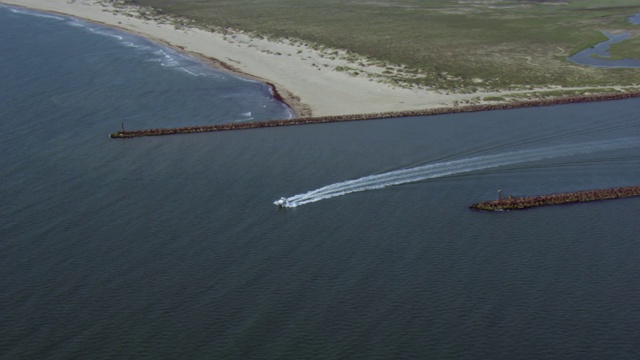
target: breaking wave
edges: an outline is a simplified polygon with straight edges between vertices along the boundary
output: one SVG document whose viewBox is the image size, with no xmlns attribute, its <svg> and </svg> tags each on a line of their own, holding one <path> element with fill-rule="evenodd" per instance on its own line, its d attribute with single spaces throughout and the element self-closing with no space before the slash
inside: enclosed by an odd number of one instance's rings
<svg viewBox="0 0 640 360">
<path fill-rule="evenodd" d="M 62 17 L 53 15 L 34 11 L 32 11 L 25 9 L 21 9 L 10 7 L 9 9 L 12 13 L 16 14 L 33 16 L 36 17 L 52 19 L 59 20 L 66 20 Z M 3 6 L 1 7 L 5 7 L 7 6 Z"/>
<path fill-rule="evenodd" d="M 287 201 L 278 200 L 273 203 L 285 207 L 295 207 L 347 194 L 425 180 L 475 171 L 496 168 L 509 165 L 597 152 L 635 147 L 640 145 L 640 138 L 621 138 L 608 140 L 579 143 L 567 145 L 560 145 L 534 149 L 513 151 L 500 154 L 471 157 L 463 159 L 429 164 L 407 169 L 403 169 L 341 182 L 329 185 L 284 199 Z"/>
</svg>

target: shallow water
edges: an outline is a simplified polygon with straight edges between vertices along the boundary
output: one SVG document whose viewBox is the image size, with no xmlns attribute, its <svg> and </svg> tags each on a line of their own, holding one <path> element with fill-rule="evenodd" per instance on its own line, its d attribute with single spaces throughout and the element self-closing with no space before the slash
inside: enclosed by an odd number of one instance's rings
<svg viewBox="0 0 640 360">
<path fill-rule="evenodd" d="M 611 60 L 606 58 L 610 57 L 609 50 L 610 46 L 628 39 L 632 36 L 630 33 L 613 34 L 606 31 L 602 31 L 603 34 L 608 37 L 608 40 L 600 43 L 593 47 L 581 51 L 569 57 L 568 60 L 577 64 L 586 65 L 594 67 L 615 68 L 633 68 L 640 67 L 640 59 L 629 59 Z"/>
<path fill-rule="evenodd" d="M 638 184 L 640 154 L 632 139 L 640 137 L 640 99 L 421 118 L 407 118 L 112 141 L 108 136 L 125 118 L 127 127 L 166 127 L 288 114 L 261 85 L 221 74 L 196 77 L 183 69 L 209 72 L 207 68 L 180 55 L 180 66 L 162 66 L 167 49 L 144 42 L 152 51 L 124 45 L 117 31 L 108 36 L 62 20 L 18 14 L 0 6 L 0 46 L 5 56 L 0 57 L 0 272 L 0 355 L 9 359 L 60 358 L 223 358 L 411 359 L 429 357 L 477 358 L 636 359 L 640 354 L 636 336 L 640 330 L 639 290 L 638 198 L 497 214 L 470 211 L 469 204 L 496 197 L 497 188 L 515 196 Z M 326 199 L 292 209 L 280 210 L 271 203 L 276 199 L 367 176 L 438 164 L 537 151 L 544 148 L 557 156 L 521 161 Z M 555 151 L 564 146 L 590 151 Z"/>
</svg>

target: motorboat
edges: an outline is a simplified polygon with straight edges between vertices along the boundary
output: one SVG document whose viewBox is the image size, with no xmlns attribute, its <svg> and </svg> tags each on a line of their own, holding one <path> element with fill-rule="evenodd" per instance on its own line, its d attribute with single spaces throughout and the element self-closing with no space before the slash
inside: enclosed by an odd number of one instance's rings
<svg viewBox="0 0 640 360">
<path fill-rule="evenodd" d="M 286 207 L 290 207 L 290 204 L 287 198 L 283 197 L 278 200 L 275 201 L 274 204 L 282 208 Z"/>
</svg>

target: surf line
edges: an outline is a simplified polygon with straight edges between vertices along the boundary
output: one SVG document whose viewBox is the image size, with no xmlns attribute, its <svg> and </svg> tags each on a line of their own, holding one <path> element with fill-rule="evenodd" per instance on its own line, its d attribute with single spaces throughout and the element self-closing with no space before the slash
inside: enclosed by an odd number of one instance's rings
<svg viewBox="0 0 640 360">
<path fill-rule="evenodd" d="M 636 147 L 640 145 L 640 137 L 627 137 L 607 140 L 552 146 L 542 148 L 513 151 L 499 154 L 479 156 L 457 160 L 429 164 L 407 169 L 403 169 L 364 177 L 332 184 L 300 194 L 281 198 L 273 203 L 281 207 L 294 208 L 303 205 L 335 197 L 363 191 L 372 190 L 430 179 L 511 165 L 548 159 L 565 157 L 583 154 Z"/>
</svg>

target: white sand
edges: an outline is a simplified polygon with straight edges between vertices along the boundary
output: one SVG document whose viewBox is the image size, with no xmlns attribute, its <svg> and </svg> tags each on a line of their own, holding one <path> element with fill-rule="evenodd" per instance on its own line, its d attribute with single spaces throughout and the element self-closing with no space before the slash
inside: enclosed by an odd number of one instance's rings
<svg viewBox="0 0 640 360">
<path fill-rule="evenodd" d="M 242 33 L 226 35 L 194 28 L 177 29 L 172 25 L 159 23 L 160 19 L 150 20 L 114 13 L 115 8 L 98 0 L 0 0 L 3 3 L 69 15 L 126 30 L 167 44 L 199 56 L 217 60 L 224 66 L 235 71 L 273 84 L 289 105 L 300 115 L 313 115 L 317 116 L 400 111 L 452 106 L 455 102 L 481 96 L 500 95 L 500 93 L 446 94 L 420 89 L 405 89 L 374 81 L 364 74 L 381 74 L 384 69 L 369 65 L 361 66 L 339 58 L 333 59 L 310 48 L 286 41 L 271 41 L 254 38 Z M 337 71 L 340 66 L 352 67 L 361 75 L 353 76 L 353 72 Z"/>
</svg>

